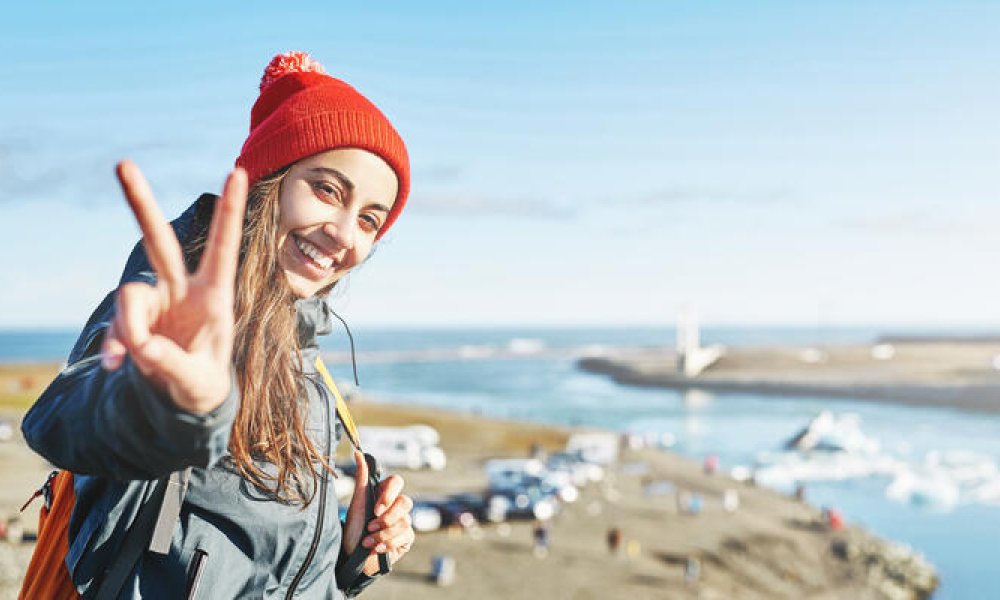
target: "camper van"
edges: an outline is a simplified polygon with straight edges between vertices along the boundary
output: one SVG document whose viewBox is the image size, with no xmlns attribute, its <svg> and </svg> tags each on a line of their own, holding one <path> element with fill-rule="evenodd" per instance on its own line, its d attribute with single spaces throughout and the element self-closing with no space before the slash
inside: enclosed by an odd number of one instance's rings
<svg viewBox="0 0 1000 600">
<path fill-rule="evenodd" d="M 418 425 L 406 427 L 366 426 L 359 428 L 362 443 L 366 450 L 376 457 L 384 467 L 391 468 L 417 470 L 421 469 L 442 470 L 446 465 L 446 456 L 442 449 L 437 446 L 440 438 L 436 430 L 426 425 Z"/>
<path fill-rule="evenodd" d="M 589 432 L 573 434 L 567 442 L 566 453 L 577 454 L 584 461 L 601 465 L 608 465 L 617 461 L 619 445 L 618 435 L 610 432 Z"/>
</svg>

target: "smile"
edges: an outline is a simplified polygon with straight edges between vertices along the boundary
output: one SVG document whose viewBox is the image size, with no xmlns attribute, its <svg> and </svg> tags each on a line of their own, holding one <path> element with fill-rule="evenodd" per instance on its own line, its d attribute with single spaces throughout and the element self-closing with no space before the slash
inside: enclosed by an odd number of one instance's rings
<svg viewBox="0 0 1000 600">
<path fill-rule="evenodd" d="M 305 256 L 318 267 L 325 270 L 329 269 L 333 266 L 334 262 L 333 258 L 323 253 L 319 248 L 305 240 L 296 236 L 292 236 L 294 243 L 301 253 Z"/>
</svg>

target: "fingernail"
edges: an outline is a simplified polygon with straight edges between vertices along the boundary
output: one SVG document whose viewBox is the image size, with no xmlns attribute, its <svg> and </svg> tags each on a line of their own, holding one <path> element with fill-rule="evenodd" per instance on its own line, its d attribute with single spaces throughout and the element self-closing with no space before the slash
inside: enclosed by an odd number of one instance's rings
<svg viewBox="0 0 1000 600">
<path fill-rule="evenodd" d="M 375 517 L 376 516 L 380 516 L 384 513 L 386 509 L 384 505 L 377 505 L 374 510 Z"/>
<path fill-rule="evenodd" d="M 368 537 L 363 540 L 363 545 L 367 548 L 371 548 L 374 544 L 374 540 L 372 537 Z"/>
<path fill-rule="evenodd" d="M 101 360 L 102 366 L 105 370 L 110 371 L 114 370 L 114 358 L 108 353 L 104 353 Z"/>
<path fill-rule="evenodd" d="M 368 530 L 372 532 L 378 531 L 381 527 L 379 523 L 375 521 L 372 521 L 368 526 Z"/>
<path fill-rule="evenodd" d="M 376 551 L 378 553 L 383 553 L 387 550 L 386 544 L 382 543 L 377 546 Z"/>
</svg>

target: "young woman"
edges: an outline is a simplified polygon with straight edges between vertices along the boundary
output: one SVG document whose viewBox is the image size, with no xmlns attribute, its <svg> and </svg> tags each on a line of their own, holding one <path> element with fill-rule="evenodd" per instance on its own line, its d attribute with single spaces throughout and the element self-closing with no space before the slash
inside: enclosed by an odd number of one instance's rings
<svg viewBox="0 0 1000 600">
<path fill-rule="evenodd" d="M 394 562 L 408 551 L 414 537 L 408 514 L 412 505 L 398 476 L 387 477 L 377 488 L 374 520 L 366 524 L 367 465 L 357 452 L 356 490 L 343 525 L 330 484 L 332 456 L 341 432 L 330 390 L 316 372 L 317 337 L 331 330 L 331 314 L 324 298 L 351 269 L 363 262 L 403 209 L 409 189 L 409 166 L 404 142 L 383 114 L 351 86 L 326 74 L 308 55 L 293 52 L 275 57 L 267 67 L 251 117 L 250 133 L 219 198 L 205 194 L 170 225 L 164 220 L 139 169 L 127 161 L 118 166 L 119 181 L 143 232 L 143 244 L 132 252 L 119 285 L 92 314 L 63 370 L 25 417 L 22 428 L 30 446 L 58 467 L 72 471 L 75 494 L 65 564 L 78 594 L 96 598 L 111 566 L 129 543 L 128 533 L 150 495 L 173 473 L 192 468 L 164 554 L 144 552 L 129 570 L 119 597 L 134 598 L 214 598 L 330 598 L 356 595 L 380 570 L 379 553 Z M 361 575 L 338 582 L 335 569 L 360 546 L 368 550 Z"/>
</svg>

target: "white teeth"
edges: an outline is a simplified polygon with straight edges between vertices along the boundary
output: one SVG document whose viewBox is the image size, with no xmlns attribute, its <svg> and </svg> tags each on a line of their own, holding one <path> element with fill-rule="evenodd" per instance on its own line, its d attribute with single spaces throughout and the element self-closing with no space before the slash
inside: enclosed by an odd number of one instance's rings
<svg viewBox="0 0 1000 600">
<path fill-rule="evenodd" d="M 299 239 L 295 239 L 296 243 L 299 249 L 306 255 L 313 259 L 322 269 L 329 269 L 333 262 L 333 259 L 325 255 L 317 248 L 305 240 Z"/>
</svg>

